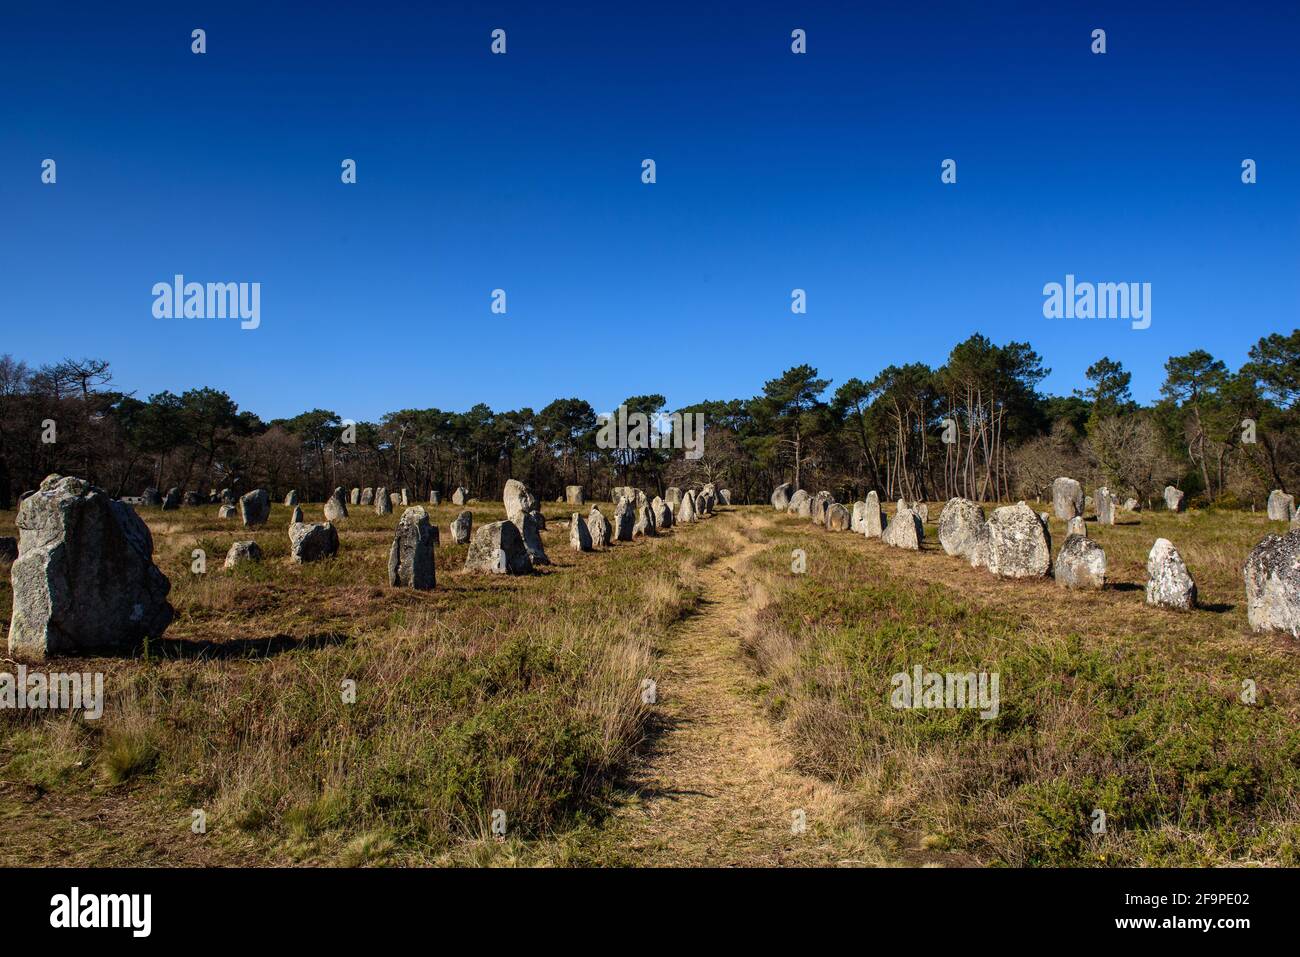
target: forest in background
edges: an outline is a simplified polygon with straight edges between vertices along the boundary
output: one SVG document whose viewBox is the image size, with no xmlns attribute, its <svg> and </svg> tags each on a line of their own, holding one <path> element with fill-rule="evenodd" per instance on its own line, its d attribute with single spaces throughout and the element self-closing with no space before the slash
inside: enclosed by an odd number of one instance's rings
<svg viewBox="0 0 1300 957">
<path fill-rule="evenodd" d="M 703 401 L 671 412 L 704 414 L 704 455 L 689 461 L 679 448 L 607 449 L 598 446 L 599 413 L 583 398 L 558 398 L 539 410 L 495 411 L 481 403 L 463 412 L 406 408 L 354 426 L 355 442 L 346 442 L 345 420 L 333 410 L 313 409 L 286 419 L 264 420 L 223 391 L 205 387 L 141 397 L 119 389 L 106 359 L 70 359 L 34 368 L 12 355 L 0 356 L 0 508 L 7 509 L 50 472 L 81 475 L 117 496 L 139 495 L 146 487 L 187 491 L 266 488 L 277 498 L 292 488 L 307 500 L 322 500 L 337 486 L 407 487 L 420 498 L 463 485 L 480 498 L 499 498 L 507 478 L 521 479 L 545 501 L 560 497 L 566 484 L 584 485 L 589 498 L 607 497 L 612 486 L 631 485 L 658 493 L 668 486 L 715 482 L 740 503 L 764 502 L 783 480 L 851 502 L 875 488 L 886 499 L 942 500 L 957 495 L 981 501 L 1042 497 L 1056 476 L 1068 475 L 1151 504 L 1166 484 L 1175 484 L 1200 504 L 1261 508 L 1270 489 L 1300 488 L 1300 333 L 1260 338 L 1237 371 L 1201 348 L 1168 359 L 1158 401 L 1140 406 L 1130 395 L 1130 372 L 1103 356 L 1086 369 L 1087 386 L 1068 396 L 1044 395 L 1038 387 L 1050 371 L 1028 342 L 994 343 L 979 333 L 956 345 L 938 369 L 922 363 L 889 366 L 869 378 L 851 378 L 836 385 L 806 364 L 789 368 L 750 398 Z M 670 411 L 662 394 L 627 397 L 626 410 L 652 416 Z"/>
</svg>

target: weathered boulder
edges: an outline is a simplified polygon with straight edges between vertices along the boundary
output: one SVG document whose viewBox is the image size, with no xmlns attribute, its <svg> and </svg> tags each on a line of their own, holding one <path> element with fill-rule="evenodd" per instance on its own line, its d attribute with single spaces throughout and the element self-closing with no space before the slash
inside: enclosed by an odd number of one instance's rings
<svg viewBox="0 0 1300 957">
<path fill-rule="evenodd" d="M 523 513 L 519 522 L 514 523 L 519 531 L 532 565 L 542 565 L 551 564 L 545 552 L 540 536 L 541 522 L 540 513 L 534 510 Z"/>
<path fill-rule="evenodd" d="M 292 513 L 290 524 L 294 524 L 303 522 L 303 513 L 300 506 L 295 506 Z"/>
<path fill-rule="evenodd" d="M 229 504 L 219 505 L 218 518 L 223 519 L 230 519 L 235 517 L 238 513 L 237 506 Z"/>
<path fill-rule="evenodd" d="M 469 547 L 464 567 L 468 571 L 474 572 L 517 575 L 529 573 L 532 569 L 532 563 L 518 528 L 512 521 L 498 521 L 480 527 L 475 533 Z"/>
<path fill-rule="evenodd" d="M 621 497 L 616 505 L 611 526 L 611 541 L 631 541 L 633 537 L 634 517 L 633 511 L 635 507 L 632 501 L 625 497 Z"/>
<path fill-rule="evenodd" d="M 290 490 L 286 495 L 283 502 L 284 506 L 291 507 L 298 505 L 299 503 L 298 495 L 296 490 Z M 223 501 L 225 500 L 223 491 Z"/>
<path fill-rule="evenodd" d="M 682 496 L 680 504 L 674 511 L 674 524 L 692 523 L 697 520 L 695 509 L 695 497 L 693 492 L 687 490 Z"/>
<path fill-rule="evenodd" d="M 1288 633 L 1294 638 L 1300 638 L 1300 531 L 1292 530 L 1283 535 L 1268 535 L 1250 552 L 1244 567 L 1248 621 L 1253 631 L 1275 630 Z"/>
<path fill-rule="evenodd" d="M 786 512 L 798 518 L 808 518 L 812 516 L 812 509 L 813 497 L 806 491 L 800 488 L 795 490 L 790 496 L 790 503 L 786 508 Z"/>
<path fill-rule="evenodd" d="M 928 504 L 923 501 L 917 501 L 915 500 L 908 503 L 908 507 L 914 512 L 923 523 L 928 522 Z"/>
<path fill-rule="evenodd" d="M 597 507 L 593 505 L 588 517 L 587 524 L 593 547 L 603 549 L 610 543 L 610 524 Z"/>
<path fill-rule="evenodd" d="M 396 505 L 399 501 L 403 507 L 411 505 L 411 497 L 408 488 L 403 487 L 400 489 L 398 502 L 393 503 Z"/>
<path fill-rule="evenodd" d="M 386 487 L 379 487 L 375 489 L 373 507 L 376 515 L 386 515 L 392 513 L 392 501 L 389 493 Z"/>
<path fill-rule="evenodd" d="M 373 506 L 375 499 L 373 487 L 366 487 L 361 490 L 360 506 Z"/>
<path fill-rule="evenodd" d="M 429 492 L 429 504 L 435 505 L 439 505 L 441 500 L 441 494 L 439 490 L 434 489 Z"/>
<path fill-rule="evenodd" d="M 401 493 L 394 491 L 389 494 L 390 505 L 395 509 L 403 504 Z"/>
<path fill-rule="evenodd" d="M 862 501 L 853 502 L 851 518 L 851 530 L 856 533 L 861 534 L 865 532 L 865 521 L 866 503 Z"/>
<path fill-rule="evenodd" d="M 919 550 L 921 543 L 924 539 L 924 529 L 919 517 L 900 499 L 897 504 L 896 512 L 884 530 L 881 537 L 885 545 L 911 550 Z"/>
<path fill-rule="evenodd" d="M 519 526 L 524 512 L 535 511 L 538 507 L 538 500 L 528 489 L 524 483 L 514 479 L 510 479 L 505 483 L 503 498 L 507 519 Z"/>
<path fill-rule="evenodd" d="M 947 555 L 963 557 L 969 559 L 984 532 L 985 516 L 983 508 L 975 502 L 955 496 L 947 502 L 941 511 L 938 522 L 938 536 L 940 544 Z"/>
<path fill-rule="evenodd" d="M 184 492 L 183 503 L 186 507 L 194 507 L 207 504 L 208 500 L 206 496 L 195 490 Z M 268 501 L 268 509 L 269 507 L 269 499 Z"/>
<path fill-rule="evenodd" d="M 452 504 L 459 505 L 464 505 L 469 501 L 470 493 L 467 488 L 460 486 L 455 489 L 452 496 Z"/>
<path fill-rule="evenodd" d="M 672 510 L 668 503 L 661 498 L 657 496 L 652 500 L 650 505 L 656 526 L 659 530 L 670 528 L 673 523 L 673 519 Z"/>
<path fill-rule="evenodd" d="M 1076 515 L 1083 514 L 1085 507 L 1085 495 L 1082 485 L 1075 479 L 1064 477 L 1057 477 L 1052 484 L 1052 502 L 1055 516 L 1062 521 L 1067 521 Z"/>
<path fill-rule="evenodd" d="M 639 537 L 647 536 L 652 537 L 659 535 L 652 508 L 648 504 L 636 507 L 635 512 L 635 520 L 633 528 L 633 537 Z"/>
<path fill-rule="evenodd" d="M 827 511 L 830 505 L 834 503 L 834 496 L 828 491 L 823 490 L 817 493 L 810 502 L 809 520 L 815 524 L 825 525 Z"/>
<path fill-rule="evenodd" d="M 312 562 L 333 556 L 337 553 L 339 542 L 336 530 L 330 522 L 323 523 L 296 523 L 289 526 L 290 552 L 292 561 L 300 564 Z"/>
<path fill-rule="evenodd" d="M 11 568 L 13 602 L 8 645 L 11 656 L 31 658 L 82 653 L 100 654 L 131 650 L 144 638 L 158 638 L 174 618 L 167 597 L 171 583 L 152 561 L 153 543 L 149 529 L 130 506 L 112 499 L 102 490 L 81 479 L 51 475 L 42 481 L 40 488 L 21 502 L 15 521 L 19 534 L 18 555 Z"/>
<path fill-rule="evenodd" d="M 1117 502 L 1108 488 L 1101 487 L 1096 490 L 1094 499 L 1096 519 L 1097 523 L 1103 525 L 1114 525 L 1116 520 Z"/>
<path fill-rule="evenodd" d="M 161 503 L 162 510 L 174 510 L 179 508 L 181 504 L 181 497 L 179 488 L 173 487 L 166 492 Z"/>
<path fill-rule="evenodd" d="M 255 489 L 240 497 L 239 506 L 241 519 L 245 527 L 255 527 L 263 525 L 268 521 L 270 513 L 270 496 L 266 489 Z"/>
<path fill-rule="evenodd" d="M 1267 515 L 1270 520 L 1290 521 L 1296 515 L 1295 497 L 1280 490 L 1276 489 L 1270 492 L 1267 502 Z"/>
<path fill-rule="evenodd" d="M 452 544 L 467 544 L 470 540 L 472 528 L 472 512 L 468 510 L 463 510 L 458 515 L 449 525 Z"/>
<path fill-rule="evenodd" d="M 1149 554 L 1147 565 L 1148 579 L 1146 587 L 1146 600 L 1148 604 L 1184 611 L 1195 608 L 1197 600 L 1197 589 L 1180 555 L 1174 545 L 1166 539 L 1158 538 Z"/>
<path fill-rule="evenodd" d="M 324 515 L 327 521 L 332 523 L 348 517 L 348 510 L 343 487 L 337 487 L 324 504 Z"/>
<path fill-rule="evenodd" d="M 1166 486 L 1164 493 L 1164 498 L 1167 509 L 1174 512 L 1181 512 L 1184 508 L 1184 493 L 1173 486 Z"/>
<path fill-rule="evenodd" d="M 143 504 L 153 507 L 157 507 L 162 505 L 163 499 L 157 488 L 152 486 L 145 489 L 142 494 Z"/>
<path fill-rule="evenodd" d="M 356 507 L 360 505 L 361 493 L 361 489 L 358 487 L 354 487 L 350 490 L 349 495 L 348 502 L 351 507 Z"/>
<path fill-rule="evenodd" d="M 842 504 L 834 503 L 826 511 L 826 527 L 828 531 L 846 531 L 850 530 L 852 519 L 851 512 Z"/>
<path fill-rule="evenodd" d="M 728 489 L 721 489 L 718 493 L 718 503 L 724 505 L 730 506 L 732 504 L 731 497 L 731 491 Z"/>
<path fill-rule="evenodd" d="M 1122 504 L 1125 511 L 1136 512 L 1141 510 L 1141 506 L 1139 502 L 1136 498 L 1130 497 Z"/>
<path fill-rule="evenodd" d="M 406 587 L 418 590 L 429 590 L 435 587 L 436 577 L 433 547 L 434 535 L 427 511 L 420 505 L 405 509 L 398 523 L 388 562 L 388 580 L 391 587 Z"/>
<path fill-rule="evenodd" d="M 864 504 L 863 533 L 867 538 L 880 538 L 883 533 L 884 519 L 877 492 L 873 490 L 868 493 Z"/>
<path fill-rule="evenodd" d="M 778 511 L 786 511 L 789 507 L 792 496 L 794 492 L 794 488 L 792 484 L 787 482 L 779 485 L 773 490 L 770 499 L 772 506 Z"/>
<path fill-rule="evenodd" d="M 1054 565 L 1054 578 L 1058 585 L 1069 588 L 1086 588 L 1099 589 L 1104 586 L 1106 573 L 1106 556 L 1100 545 L 1082 535 L 1073 534 L 1066 537 Z M 1075 517 L 1082 522 L 1081 516 Z"/>
<path fill-rule="evenodd" d="M 1067 525 L 1067 536 L 1074 535 L 1080 535 L 1087 538 L 1087 529 L 1085 519 L 1081 514 L 1070 519 Z"/>
<path fill-rule="evenodd" d="M 223 567 L 227 570 L 234 568 L 239 564 L 261 562 L 263 555 L 260 546 L 253 540 L 234 542 L 229 549 L 225 559 Z"/>
<path fill-rule="evenodd" d="M 585 503 L 584 492 L 583 486 L 579 485 L 566 485 L 565 490 L 565 503 L 572 505 L 581 505 Z"/>
<path fill-rule="evenodd" d="M 579 513 L 574 512 L 571 517 L 570 526 L 569 543 L 572 550 L 577 551 L 591 551 L 593 547 L 592 537 L 587 523 Z"/>
<path fill-rule="evenodd" d="M 971 553 L 971 566 L 988 568 L 995 576 L 1011 578 L 1045 577 L 1051 568 L 1051 543 L 1047 525 L 1043 518 L 1025 503 L 1021 502 L 1013 506 L 1005 506 L 995 509 L 985 524 L 983 533 Z"/>
<path fill-rule="evenodd" d="M 232 488 L 222 488 L 219 493 L 219 500 L 221 504 L 237 504 L 238 496 Z"/>
</svg>

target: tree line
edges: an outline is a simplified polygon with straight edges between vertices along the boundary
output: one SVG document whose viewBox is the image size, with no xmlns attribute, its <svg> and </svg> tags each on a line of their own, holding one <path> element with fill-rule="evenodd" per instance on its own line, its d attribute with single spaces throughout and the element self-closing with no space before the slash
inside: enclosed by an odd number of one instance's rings
<svg viewBox="0 0 1300 957">
<path fill-rule="evenodd" d="M 277 497 L 292 487 L 308 500 L 321 500 L 336 486 L 406 487 L 419 497 L 464 485 L 479 497 L 498 498 L 508 477 L 524 480 L 543 500 L 560 497 L 566 484 L 584 485 L 589 497 L 605 497 L 613 486 L 632 485 L 648 490 L 713 481 L 732 490 L 733 502 L 763 502 L 782 481 L 856 501 L 874 488 L 885 498 L 940 500 L 957 495 L 981 501 L 1042 498 L 1056 475 L 1068 475 L 1150 503 L 1170 483 L 1202 502 L 1232 507 L 1262 504 L 1270 489 L 1300 487 L 1300 330 L 1261 337 L 1235 372 L 1202 348 L 1168 359 L 1159 399 L 1145 407 L 1131 399 L 1129 371 L 1105 356 L 1086 369 L 1087 386 L 1068 396 L 1043 395 L 1038 387 L 1050 371 L 1027 342 L 994 343 L 979 333 L 956 345 L 938 369 L 922 363 L 891 365 L 868 379 L 853 377 L 834 387 L 807 363 L 788 369 L 751 398 L 707 401 L 672 411 L 704 414 L 704 455 L 690 460 L 675 448 L 601 448 L 597 411 L 583 398 L 558 398 L 539 410 L 495 411 L 482 403 L 460 413 L 431 408 L 392 411 L 376 422 L 348 423 L 332 410 L 314 409 L 287 419 L 264 420 L 221 391 L 206 387 L 141 397 L 115 388 L 111 367 L 103 359 L 71 359 L 34 368 L 9 355 L 0 357 L 0 508 L 12 508 L 17 497 L 52 472 L 81 475 L 118 496 L 139 495 L 144 488 L 195 490 L 269 488 Z M 662 394 L 626 398 L 626 410 L 653 417 L 669 410 Z"/>
</svg>

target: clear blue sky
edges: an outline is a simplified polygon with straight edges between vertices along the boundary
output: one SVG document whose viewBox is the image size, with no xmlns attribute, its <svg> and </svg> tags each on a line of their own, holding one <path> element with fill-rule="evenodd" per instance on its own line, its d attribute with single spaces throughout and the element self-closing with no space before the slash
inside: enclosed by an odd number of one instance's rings
<svg viewBox="0 0 1300 957">
<path fill-rule="evenodd" d="M 5 350 L 35 365 L 73 354 L 109 358 L 119 386 L 141 395 L 210 384 L 267 419 L 321 406 L 360 420 L 402 407 L 536 407 L 572 394 L 608 409 L 629 394 L 663 392 L 672 404 L 752 395 L 788 366 L 808 361 L 837 382 L 909 360 L 940 364 L 953 343 L 973 333 L 1032 342 L 1053 371 L 1043 388 L 1067 394 L 1102 353 L 1126 364 L 1139 400 L 1156 394 L 1166 356 L 1204 346 L 1235 367 L 1259 336 L 1300 326 L 1300 8 L 1296 3 L 914 3 L 915 12 L 864 12 L 865 3 L 594 4 L 290 4 L 226 3 L 6 4 L 0 16 L 0 266 Z M 178 272 L 198 281 L 261 281 L 262 327 L 242 332 L 236 322 L 153 319 L 150 287 Z M 1069 272 L 1084 280 L 1152 282 L 1153 326 L 1140 332 L 1119 321 L 1043 319 L 1041 288 Z M 808 315 L 789 313 L 793 287 L 808 290 Z M 491 56 L 489 33 L 507 29 L 508 54 Z M 808 55 L 790 53 L 790 31 L 808 30 Z M 339 182 L 344 157 L 358 160 L 358 185 Z M 508 315 L 490 313 L 490 290 L 507 290 Z M 41 185 L 40 162 L 57 159 L 58 185 Z M 1258 161 L 1259 184 L 1241 185 L 1240 162 Z M 940 184 L 940 162 L 958 160 L 958 184 Z M 1107 55 L 1090 53 L 1092 28 L 1107 29 Z M 207 29 L 208 53 L 190 53 L 192 28 Z M 657 184 L 640 183 L 644 157 L 658 162 Z"/>
</svg>

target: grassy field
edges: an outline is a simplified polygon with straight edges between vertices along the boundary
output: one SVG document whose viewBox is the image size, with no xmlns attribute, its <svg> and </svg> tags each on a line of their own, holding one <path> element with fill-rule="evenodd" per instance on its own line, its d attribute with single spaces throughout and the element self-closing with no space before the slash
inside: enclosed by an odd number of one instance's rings
<svg viewBox="0 0 1300 957">
<path fill-rule="evenodd" d="M 0 864 L 625 865 L 643 863 L 1103 865 L 1300 864 L 1300 661 L 1293 639 L 1251 634 L 1246 624 L 1240 567 L 1251 546 L 1282 524 L 1238 512 L 1122 514 L 1120 526 L 1088 528 L 1108 554 L 1110 587 L 1101 592 L 1067 592 L 1051 582 L 1000 581 L 939 550 L 932 521 L 919 554 L 759 508 L 725 509 L 704 523 L 592 554 L 570 551 L 565 506 L 549 506 L 544 542 L 554 564 L 522 578 L 463 574 L 464 547 L 444 544 L 457 506 L 429 507 L 443 532 L 433 593 L 387 588 L 386 557 L 397 518 L 358 508 L 341 524 L 339 557 L 309 566 L 288 562 L 287 509 L 274 505 L 269 526 L 251 534 L 206 507 L 169 512 L 145 509 L 178 619 L 142 657 L 51 660 L 45 670 L 104 671 L 107 699 L 102 720 L 53 712 L 0 711 Z M 920 664 L 928 670 L 998 672 L 1001 702 L 996 720 L 965 710 L 897 710 L 889 706 L 890 677 Z M 1199 586 L 1201 609 L 1181 615 L 1144 605 L 1145 555 L 1159 535 L 1177 544 Z M 230 542 L 251 536 L 263 547 L 264 562 L 227 573 L 220 566 Z M 475 525 L 504 518 L 501 504 L 473 504 Z M 507 839 L 489 836 L 493 810 L 506 812 Z M 808 817 L 807 838 L 790 835 L 791 808 Z M 661 683 L 661 702 L 642 704 L 644 678 Z M 0 566 L 0 611 L 10 607 L 7 567 Z M 208 553 L 206 574 L 190 572 L 195 547 Z M 193 810 L 207 813 L 207 833 L 191 833 Z M 807 552 L 807 572 L 791 572 L 794 548 Z M 1259 688 L 1255 705 L 1240 700 L 1245 679 Z M 1104 835 L 1088 827 L 1097 808 L 1107 815 Z M 0 513 L 0 534 L 13 534 L 14 512 Z M 356 681 L 356 703 L 343 702 L 344 681 Z"/>
</svg>

